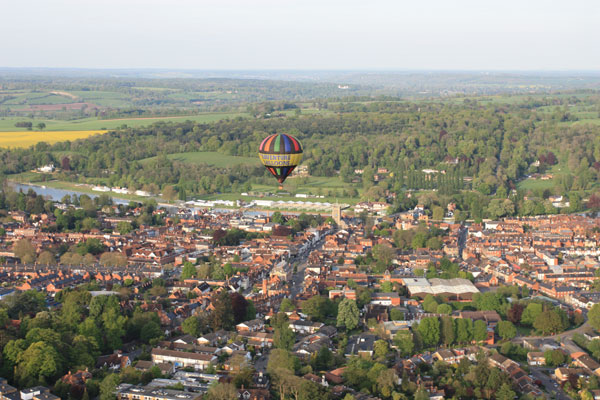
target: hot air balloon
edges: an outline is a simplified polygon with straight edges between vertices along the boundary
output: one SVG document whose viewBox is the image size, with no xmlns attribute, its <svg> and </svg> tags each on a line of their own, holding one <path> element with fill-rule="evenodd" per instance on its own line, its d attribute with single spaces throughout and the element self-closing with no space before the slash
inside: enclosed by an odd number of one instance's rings
<svg viewBox="0 0 600 400">
<path fill-rule="evenodd" d="M 287 177 L 301 161 L 303 150 L 300 142 L 292 136 L 285 134 L 273 134 L 263 140 L 259 147 L 259 156 L 262 163 L 269 171 L 272 175 L 276 177 L 281 186 Z"/>
</svg>

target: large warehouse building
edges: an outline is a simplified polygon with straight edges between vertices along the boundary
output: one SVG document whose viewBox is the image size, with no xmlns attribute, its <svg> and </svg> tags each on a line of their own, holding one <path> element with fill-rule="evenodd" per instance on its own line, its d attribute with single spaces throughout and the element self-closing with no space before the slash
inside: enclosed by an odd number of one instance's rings
<svg viewBox="0 0 600 400">
<path fill-rule="evenodd" d="M 423 298 L 428 294 L 447 298 L 450 300 L 471 300 L 474 293 L 479 293 L 479 291 L 471 281 L 462 278 L 446 279 L 433 278 L 429 280 L 425 278 L 405 278 L 404 283 L 407 287 L 410 297 L 418 297 Z"/>
</svg>

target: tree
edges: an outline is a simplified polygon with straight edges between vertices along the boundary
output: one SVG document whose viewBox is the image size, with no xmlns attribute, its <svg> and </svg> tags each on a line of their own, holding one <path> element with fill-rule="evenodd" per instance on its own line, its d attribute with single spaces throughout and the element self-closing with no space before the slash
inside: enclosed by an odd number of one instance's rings
<svg viewBox="0 0 600 400">
<path fill-rule="evenodd" d="M 491 369 L 487 380 L 485 383 L 485 388 L 489 392 L 498 390 L 502 383 L 504 379 L 503 380 L 504 377 L 502 373 L 499 369 L 495 368 Z"/>
<path fill-rule="evenodd" d="M 588 313 L 588 319 L 589 323 L 594 329 L 599 330 L 600 330 L 600 303 L 597 303 L 592 306 Z"/>
<path fill-rule="evenodd" d="M 394 308 L 390 310 L 390 317 L 392 321 L 399 321 L 404 320 L 404 313 L 403 311 L 399 309 Z"/>
<path fill-rule="evenodd" d="M 424 310 L 427 312 L 432 313 L 436 313 L 437 311 L 438 303 L 433 295 L 429 294 L 428 293 L 424 299 L 424 300 L 422 305 Z"/>
<path fill-rule="evenodd" d="M 115 394 L 116 386 L 121 382 L 120 375 L 113 373 L 108 375 L 104 378 L 100 384 L 100 400 L 115 400 Z"/>
<path fill-rule="evenodd" d="M 537 316 L 541 314 L 543 309 L 542 304 L 538 303 L 534 303 L 532 302 L 527 305 L 522 314 L 521 319 L 521 323 L 525 325 L 532 326 L 537 317 Z"/>
<path fill-rule="evenodd" d="M 334 308 L 332 303 L 329 299 L 322 296 L 313 296 L 307 300 L 302 303 L 302 309 L 303 313 L 307 314 L 312 320 L 319 321 L 323 322 L 328 316 L 334 314 Z"/>
<path fill-rule="evenodd" d="M 39 341 L 32 344 L 23 352 L 18 356 L 15 374 L 15 378 L 21 386 L 27 387 L 51 381 L 57 378 L 57 375 L 61 372 L 63 367 L 61 357 L 54 347 L 43 341 Z"/>
<path fill-rule="evenodd" d="M 122 235 L 126 235 L 132 232 L 133 231 L 133 227 L 131 223 L 127 221 L 119 221 L 117 225 L 117 231 Z"/>
<path fill-rule="evenodd" d="M 565 327 L 562 320 L 560 315 L 554 309 L 549 311 L 543 312 L 537 316 L 533 324 L 533 327 L 544 335 L 552 333 L 557 333 L 563 330 Z"/>
<path fill-rule="evenodd" d="M 232 292 L 230 298 L 231 306 L 234 318 L 234 323 L 237 324 L 247 320 L 246 317 L 247 317 L 248 301 L 244 297 L 244 296 L 236 292 Z"/>
<path fill-rule="evenodd" d="M 191 316 L 189 317 L 183 321 L 182 326 L 182 331 L 186 334 L 188 334 L 194 337 L 198 337 L 201 335 L 202 331 L 201 326 L 201 322 L 199 318 L 195 316 Z"/>
<path fill-rule="evenodd" d="M 442 341 L 444 345 L 449 346 L 454 343 L 455 339 L 454 324 L 452 318 L 448 317 L 449 316 L 445 316 L 441 318 L 441 335 Z"/>
<path fill-rule="evenodd" d="M 511 339 L 515 337 L 516 335 L 516 328 L 511 321 L 500 321 L 497 325 L 496 327 L 498 335 L 503 339 Z"/>
<path fill-rule="evenodd" d="M 233 328 L 235 320 L 234 317 L 231 299 L 229 293 L 224 291 L 213 296 L 212 301 L 214 309 L 210 314 L 210 318 L 209 318 L 211 327 L 214 331 L 221 329 L 229 330 Z"/>
<path fill-rule="evenodd" d="M 334 361 L 333 355 L 327 346 L 323 345 L 319 350 L 315 359 L 315 370 L 318 371 L 326 370 L 330 369 L 333 365 Z"/>
<path fill-rule="evenodd" d="M 413 355 L 413 350 L 414 352 L 415 345 L 412 334 L 409 332 L 404 333 L 398 333 L 394 338 L 394 344 L 397 346 L 398 350 L 403 357 L 407 357 Z"/>
<path fill-rule="evenodd" d="M 82 258 L 82 264 L 83 264 L 87 266 L 91 266 L 97 263 L 97 260 L 92 254 L 88 253 Z"/>
<path fill-rule="evenodd" d="M 396 254 L 394 249 L 388 245 L 382 244 L 378 244 L 372 247 L 372 253 L 375 260 L 383 266 L 388 267 L 391 263 Z"/>
<path fill-rule="evenodd" d="M 5 327 L 9 321 L 8 313 L 7 313 L 6 309 L 0 308 L 0 329 Z"/>
<path fill-rule="evenodd" d="M 488 205 L 487 210 L 489 214 L 492 219 L 496 219 L 503 216 L 512 215 L 514 212 L 514 204 L 510 199 L 505 199 L 495 198 L 490 201 Z"/>
<path fill-rule="evenodd" d="M 472 341 L 473 335 L 473 323 L 471 319 L 463 318 L 458 318 L 454 320 L 455 324 L 456 340 L 459 343 L 468 343 Z"/>
<path fill-rule="evenodd" d="M 426 247 L 433 250 L 438 250 L 442 249 L 443 245 L 443 241 L 438 237 L 436 236 L 430 237 L 432 238 L 427 239 L 425 246 Z"/>
<path fill-rule="evenodd" d="M 394 388 L 398 380 L 398 378 L 394 369 L 386 369 L 380 373 L 376 379 L 377 388 L 380 394 L 385 398 L 391 397 Z"/>
<path fill-rule="evenodd" d="M 448 305 L 450 304 L 439 304 L 436 310 L 437 313 L 440 314 L 444 314 L 448 315 L 451 314 L 452 310 L 452 306 Z"/>
<path fill-rule="evenodd" d="M 98 219 L 90 217 L 86 217 L 81 223 L 81 231 L 88 232 L 92 230 L 92 229 L 96 229 L 99 228 L 99 224 Z"/>
<path fill-rule="evenodd" d="M 414 400 L 429 400 L 430 398 L 430 396 L 427 390 L 421 387 L 414 393 Z"/>
<path fill-rule="evenodd" d="M 274 332 L 273 343 L 274 347 L 290 351 L 292 348 L 296 340 L 296 335 L 294 331 L 289 327 L 289 323 L 286 322 L 276 328 Z"/>
<path fill-rule="evenodd" d="M 496 399 L 499 400 L 513 400 L 516 396 L 516 392 L 513 391 L 511 385 L 508 383 L 504 383 L 496 393 Z"/>
<path fill-rule="evenodd" d="M 282 312 L 291 312 L 295 310 L 295 307 L 291 300 L 288 298 L 284 298 L 281 303 L 279 311 Z"/>
<path fill-rule="evenodd" d="M 545 364 L 550 367 L 557 367 L 568 362 L 570 357 L 560 349 L 556 349 L 554 350 L 548 350 L 544 352 Z"/>
<path fill-rule="evenodd" d="M 78 335 L 74 337 L 70 347 L 70 363 L 75 366 L 83 366 L 93 368 L 100 353 L 98 344 L 95 338 Z"/>
<path fill-rule="evenodd" d="M 19 239 L 13 246 L 13 251 L 16 257 L 20 259 L 22 263 L 28 264 L 33 263 L 36 259 L 36 250 L 35 248 L 28 239 Z"/>
<path fill-rule="evenodd" d="M 152 339 L 156 339 L 162 337 L 163 333 L 158 323 L 154 321 L 149 321 L 142 327 L 140 339 L 146 343 L 150 343 Z"/>
<path fill-rule="evenodd" d="M 391 281 L 385 281 L 381 283 L 381 292 L 385 293 L 389 293 L 393 291 L 393 286 Z"/>
<path fill-rule="evenodd" d="M 521 318 L 525 307 L 520 303 L 515 302 L 512 305 L 508 310 L 507 313 L 507 319 L 511 322 L 515 324 L 517 324 L 521 322 Z"/>
<path fill-rule="evenodd" d="M 387 355 L 389 351 L 389 347 L 387 342 L 383 340 L 377 340 L 374 345 L 374 355 L 378 358 L 385 358 Z"/>
<path fill-rule="evenodd" d="M 279 370 L 284 369 L 290 372 L 294 372 L 298 361 L 289 351 L 282 349 L 273 349 L 270 353 L 268 362 L 267 367 L 267 373 L 272 374 Z"/>
<path fill-rule="evenodd" d="M 123 267 L 127 265 L 127 258 L 124 254 L 117 252 L 106 252 L 101 254 L 99 262 L 105 266 L 114 266 Z"/>
<path fill-rule="evenodd" d="M 283 216 L 280 211 L 276 211 L 272 214 L 271 218 L 272 222 L 276 224 L 284 224 L 285 222 L 285 220 Z"/>
<path fill-rule="evenodd" d="M 46 250 L 40 254 L 38 258 L 37 263 L 41 265 L 52 265 L 56 263 L 56 260 L 53 254 Z"/>
<path fill-rule="evenodd" d="M 437 317 L 425 317 L 419 322 L 417 330 L 419 333 L 423 341 L 423 344 L 427 347 L 436 347 L 440 340 L 440 325 L 439 321 Z"/>
<path fill-rule="evenodd" d="M 173 186 L 172 185 L 168 185 L 163 188 L 162 197 L 166 199 L 168 201 L 173 201 L 177 196 L 177 192 Z"/>
<path fill-rule="evenodd" d="M 479 342 L 483 341 L 487 339 L 487 325 L 485 321 L 481 320 L 477 320 L 474 322 L 473 329 L 473 339 Z"/>
<path fill-rule="evenodd" d="M 14 293 L 3 301 L 5 307 L 10 318 L 15 319 L 20 318 L 21 314 L 35 314 L 44 309 L 46 304 L 45 293 L 33 290 L 29 290 L 27 291 Z"/>
<path fill-rule="evenodd" d="M 444 211 L 442 207 L 436 206 L 434 206 L 432 210 L 432 219 L 436 221 L 440 221 L 442 220 L 444 215 Z"/>
<path fill-rule="evenodd" d="M 36 125 L 36 126 L 40 131 L 45 129 L 46 128 L 46 124 L 42 122 L 41 122 Z"/>
<path fill-rule="evenodd" d="M 344 298 L 340 303 L 338 307 L 337 324 L 339 326 L 343 326 L 349 331 L 354 329 L 358 326 L 359 320 L 359 311 L 356 303 L 353 299 Z"/>
<path fill-rule="evenodd" d="M 181 279 L 187 279 L 198 276 L 197 275 L 197 271 L 195 267 L 191 262 L 187 261 L 185 261 L 183 266 L 181 275 Z"/>
</svg>

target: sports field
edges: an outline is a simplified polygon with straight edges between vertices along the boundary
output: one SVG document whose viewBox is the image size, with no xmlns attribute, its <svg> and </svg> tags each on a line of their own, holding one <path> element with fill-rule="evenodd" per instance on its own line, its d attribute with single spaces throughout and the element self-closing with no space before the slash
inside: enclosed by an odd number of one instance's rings
<svg viewBox="0 0 600 400">
<path fill-rule="evenodd" d="M 81 131 L 12 131 L 0 132 L 0 147 L 9 148 L 22 148 L 31 146 L 39 142 L 56 143 L 56 142 L 69 141 L 88 137 L 97 134 L 102 134 L 107 131 L 91 130 L 83 130 Z"/>
</svg>

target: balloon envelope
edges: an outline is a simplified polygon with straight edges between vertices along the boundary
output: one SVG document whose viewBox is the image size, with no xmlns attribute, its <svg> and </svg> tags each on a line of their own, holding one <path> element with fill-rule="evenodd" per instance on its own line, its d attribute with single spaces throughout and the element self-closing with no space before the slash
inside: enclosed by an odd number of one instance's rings
<svg viewBox="0 0 600 400">
<path fill-rule="evenodd" d="M 301 161 L 303 152 L 301 143 L 295 137 L 285 134 L 273 134 L 264 139 L 259 147 L 259 156 L 262 163 L 277 179 L 279 183 L 283 183 L 287 177 Z"/>
</svg>

